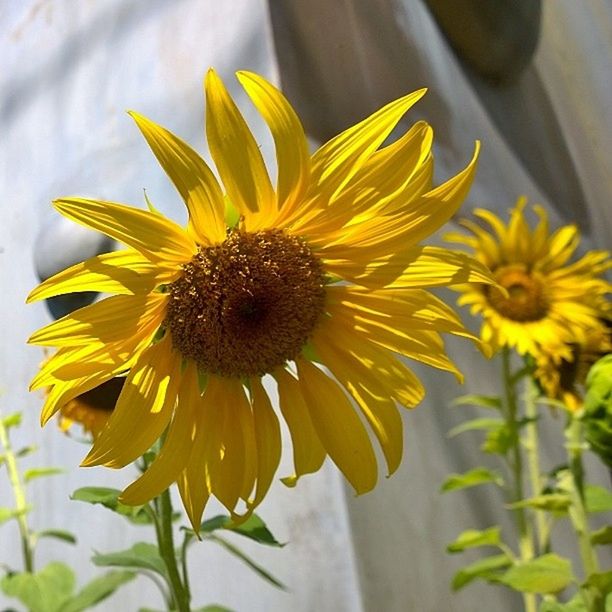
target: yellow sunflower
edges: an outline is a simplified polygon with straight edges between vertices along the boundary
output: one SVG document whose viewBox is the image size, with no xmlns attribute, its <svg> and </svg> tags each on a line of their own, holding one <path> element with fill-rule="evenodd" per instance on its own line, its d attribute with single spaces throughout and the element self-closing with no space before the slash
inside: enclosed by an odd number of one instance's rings
<svg viewBox="0 0 612 612">
<path fill-rule="evenodd" d="M 95 439 L 103 429 L 115 407 L 125 381 L 125 377 L 115 377 L 71 399 L 59 409 L 59 425 L 63 432 L 68 431 L 74 423 L 80 424 L 85 432 L 89 434 Z"/>
<path fill-rule="evenodd" d="M 560 401 L 569 411 L 577 411 L 582 407 L 584 385 L 589 371 L 595 362 L 612 351 L 612 320 L 603 319 L 597 327 L 588 329 L 582 342 L 576 342 L 570 345 L 562 345 L 539 353 L 536 359 L 535 377 L 544 394 L 549 398 Z"/>
<path fill-rule="evenodd" d="M 495 286 L 483 285 L 464 285 L 458 301 L 459 305 L 470 305 L 472 314 L 484 316 L 480 334 L 483 342 L 496 350 L 502 347 L 514 348 L 521 355 L 529 354 L 537 358 L 541 352 L 549 354 L 560 351 L 559 358 L 571 358 L 570 344 L 585 343 L 587 332 L 598 327 L 606 295 L 612 287 L 601 275 L 612 266 L 608 251 L 591 251 L 576 261 L 569 263 L 577 248 L 580 240 L 578 229 L 573 225 L 564 226 L 550 234 L 547 213 L 540 205 L 533 206 L 538 221 L 534 229 L 530 229 L 524 214 L 526 199 L 521 197 L 511 212 L 508 226 L 490 210 L 478 209 L 474 211 L 475 216 L 491 228 L 489 232 L 476 222 L 465 220 L 461 222 L 472 234 L 452 233 L 445 237 L 450 241 L 460 243 L 472 248 L 476 259 L 491 269 L 498 284 L 505 289 L 505 293 Z"/>
<path fill-rule="evenodd" d="M 188 208 L 189 220 L 185 229 L 158 213 L 94 199 L 62 198 L 53 203 L 64 216 L 124 243 L 127 249 L 94 257 L 45 281 L 29 295 L 31 301 L 75 291 L 97 291 L 117 294 L 73 313 L 35 332 L 29 342 L 59 348 L 36 376 L 32 386 L 53 385 L 42 412 L 43 423 L 71 399 L 122 373 L 128 373 L 117 405 L 82 465 L 120 468 L 140 457 L 166 431 L 161 450 L 149 469 L 123 492 L 123 503 L 141 505 L 176 481 L 191 522 L 197 527 L 209 496 L 215 495 L 235 517 L 246 515 L 262 501 L 276 472 L 281 451 L 280 424 L 261 379 L 271 373 L 278 390 L 279 408 L 291 435 L 295 473 L 285 481 L 292 485 L 301 475 L 318 471 L 328 454 L 359 495 L 373 488 L 377 480 L 377 464 L 364 419 L 380 443 L 390 474 L 398 467 L 402 453 L 402 427 L 397 405 L 415 406 L 425 393 L 420 382 L 399 355 L 459 374 L 445 353 L 440 331 L 470 337 L 454 312 L 429 292 L 430 288 L 466 282 L 492 282 L 487 268 L 465 254 L 418 244 L 455 214 L 474 177 L 477 153 L 464 171 L 432 190 L 432 129 L 419 121 L 392 145 L 381 146 L 403 115 L 424 93 L 424 89 L 392 102 L 309 155 L 303 128 L 284 95 L 258 75 L 240 71 L 238 79 L 270 128 L 275 144 L 278 169 L 276 189 L 272 185 L 257 143 L 219 77 L 211 69 L 205 81 L 207 140 L 221 183 L 198 154 L 175 135 L 137 113 L 130 113 Z"/>
</svg>

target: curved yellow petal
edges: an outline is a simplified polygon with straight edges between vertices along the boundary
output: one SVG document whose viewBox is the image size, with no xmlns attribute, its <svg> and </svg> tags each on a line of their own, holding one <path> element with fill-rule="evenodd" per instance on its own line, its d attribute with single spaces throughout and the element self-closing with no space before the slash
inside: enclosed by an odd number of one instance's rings
<svg viewBox="0 0 612 612">
<path fill-rule="evenodd" d="M 122 250 L 96 256 L 70 267 L 47 279 L 32 291 L 27 298 L 27 303 L 69 293 L 89 291 L 123 294 L 131 294 L 149 292 L 153 289 L 155 285 L 167 279 L 156 266 L 136 251 L 128 250 Z"/>
<path fill-rule="evenodd" d="M 401 417 L 397 408 L 388 391 L 372 371 L 364 367 L 362 363 L 350 355 L 325 342 L 313 342 L 317 354 L 339 382 L 343 385 L 357 403 L 377 438 L 380 444 L 386 459 L 389 475 L 395 472 L 400 464 L 403 452 L 403 427 Z"/>
<path fill-rule="evenodd" d="M 377 481 L 377 464 L 373 449 L 365 428 L 348 399 L 337 384 L 327 375 L 311 363 L 302 359 L 297 359 L 299 385 L 317 434 L 330 457 L 354 488 L 358 495 L 373 489 Z"/>
<path fill-rule="evenodd" d="M 298 381 L 284 369 L 279 369 L 272 373 L 278 384 L 279 405 L 281 413 L 289 429 L 293 450 L 294 475 L 282 479 L 283 483 L 289 486 L 294 486 L 302 475 L 316 472 L 320 469 L 327 454 L 314 428 L 311 418 L 300 389 Z"/>
<path fill-rule="evenodd" d="M 279 464 L 281 456 L 281 436 L 279 423 L 268 396 L 259 378 L 250 378 L 251 398 L 255 437 L 257 448 L 257 483 L 254 497 L 248 505 L 254 509 L 264 498 L 271 484 Z"/>
<path fill-rule="evenodd" d="M 426 247 L 412 247 L 388 257 L 372 261 L 368 259 L 367 252 L 362 254 L 358 248 L 346 253 L 354 258 L 354 260 L 324 260 L 327 271 L 363 286 L 374 288 L 387 286 L 397 288 L 419 288 L 456 285 L 464 283 L 497 284 L 487 267 L 473 258 L 463 253 L 438 247 L 424 246 Z"/>
<path fill-rule="evenodd" d="M 105 428 L 96 439 L 92 448 L 82 464 L 84 466 L 104 465 L 115 468 L 123 467 L 135 460 L 147 451 L 163 432 L 171 418 L 175 406 L 180 378 L 180 358 L 172 351 L 170 338 L 167 336 L 159 342 L 149 347 L 142 352 L 127 376 L 122 392 Z"/>
<path fill-rule="evenodd" d="M 162 268 L 176 269 L 178 265 L 189 261 L 197 251 L 197 245 L 181 227 L 161 215 L 115 203 L 81 198 L 61 198 L 53 202 L 54 207 L 63 215 L 82 225 L 98 231 L 135 249 Z"/>
<path fill-rule="evenodd" d="M 387 137 L 400 119 L 425 93 L 426 89 L 421 89 L 396 100 L 386 105 L 359 123 L 346 130 L 322 146 L 312 157 L 312 175 L 311 180 L 322 200 L 331 202 Z"/>
<path fill-rule="evenodd" d="M 140 295 L 123 295 L 113 296 L 79 309 L 34 332 L 27 342 L 31 344 L 54 346 L 72 346 L 92 342 L 100 342 L 109 343 L 140 335 L 143 329 L 148 328 L 150 323 L 155 322 L 160 326 L 163 321 L 169 294 L 153 294 Z"/>
<path fill-rule="evenodd" d="M 275 143 L 278 168 L 277 190 L 278 209 L 291 208 L 302 200 L 308 189 L 310 176 L 310 158 L 308 146 L 303 127 L 297 115 L 287 100 L 280 91 L 259 75 L 241 70 L 236 76 L 268 125 Z"/>
<path fill-rule="evenodd" d="M 163 168 L 184 200 L 189 212 L 189 228 L 198 243 L 205 245 L 217 244 L 225 240 L 225 228 L 223 194 L 212 172 L 206 163 L 189 145 L 166 129 L 132 110 L 130 113 Z"/>
<path fill-rule="evenodd" d="M 194 442 L 198 428 L 198 410 L 200 406 L 198 385 L 193 376 L 186 376 L 181 379 L 180 389 L 175 389 L 174 400 L 178 391 L 178 401 L 161 450 L 153 462 L 141 476 L 123 491 L 120 498 L 121 502 L 130 505 L 141 505 L 158 496 L 177 480 L 188 463 L 194 448 Z"/>
<path fill-rule="evenodd" d="M 255 140 L 240 112 L 217 74 L 211 69 L 207 74 L 205 85 L 206 99 L 206 131 L 210 150 L 216 166 L 231 202 L 245 218 L 247 222 L 253 213 L 259 213 L 264 217 L 272 214 L 277 210 L 276 199 L 262 156 Z"/>
</svg>

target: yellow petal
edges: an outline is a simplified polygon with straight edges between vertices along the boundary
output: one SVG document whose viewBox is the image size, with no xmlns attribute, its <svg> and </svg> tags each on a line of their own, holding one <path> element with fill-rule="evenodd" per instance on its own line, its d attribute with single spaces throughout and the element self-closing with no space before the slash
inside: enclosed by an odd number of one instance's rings
<svg viewBox="0 0 612 612">
<path fill-rule="evenodd" d="M 397 253 L 392 256 L 372 261 L 368 260 L 367 256 L 362 259 L 357 248 L 350 253 L 354 260 L 325 260 L 325 266 L 328 271 L 360 285 L 373 288 L 387 286 L 398 288 L 419 288 L 456 285 L 469 282 L 473 283 L 496 284 L 490 271 L 481 263 L 465 254 L 438 247 L 425 246 L 427 247 L 413 247 Z"/>
<path fill-rule="evenodd" d="M 171 339 L 167 335 L 164 339 L 144 350 L 130 371 L 116 405 L 105 428 L 95 441 L 90 452 L 83 462 L 83 466 L 105 465 L 116 468 L 122 467 L 135 460 L 147 451 L 163 432 L 171 417 L 175 405 L 180 377 L 180 358 L 171 350 Z"/>
<path fill-rule="evenodd" d="M 436 231 L 454 215 L 467 195 L 475 174 L 479 143 L 477 143 L 474 155 L 467 168 L 448 181 L 414 201 L 407 202 L 404 206 L 396 206 L 393 213 L 367 219 L 360 223 L 348 226 L 330 245 L 320 245 L 321 253 L 333 260 L 342 258 L 347 249 L 355 248 L 360 249 L 362 257 L 373 259 L 387 255 L 415 244 Z"/>
<path fill-rule="evenodd" d="M 282 93 L 260 76 L 250 72 L 242 71 L 237 73 L 238 79 L 268 125 L 274 139 L 278 166 L 277 195 L 279 209 L 291 208 L 300 203 L 309 187 L 310 169 L 310 157 L 307 143 L 303 127 L 297 115 Z"/>
<path fill-rule="evenodd" d="M 364 367 L 361 362 L 345 352 L 342 352 L 325 342 L 318 342 L 314 345 L 318 355 L 338 380 L 356 401 L 376 436 L 384 453 L 388 468 L 388 476 L 397 470 L 401 461 L 403 450 L 403 428 L 400 414 L 393 400 L 372 371 Z"/>
<path fill-rule="evenodd" d="M 169 131 L 135 112 L 130 112 L 159 162 L 184 200 L 189 212 L 189 228 L 198 243 L 205 245 L 221 243 L 225 238 L 224 205 L 222 192 L 215 177 L 206 163 L 190 146 Z"/>
<path fill-rule="evenodd" d="M 103 233 L 135 249 L 160 267 L 174 269 L 179 265 L 190 260 L 197 251 L 197 245 L 181 227 L 161 215 L 115 203 L 81 198 L 61 198 L 53 202 L 56 209 L 65 216 L 80 224 Z"/>
<path fill-rule="evenodd" d="M 163 323 L 168 294 L 149 294 L 147 295 L 123 295 L 113 296 L 79 309 L 36 331 L 27 341 L 31 344 L 54 346 L 70 346 L 83 344 L 89 342 L 99 342 L 108 343 L 139 335 L 153 322 Z"/>
<path fill-rule="evenodd" d="M 387 137 L 404 114 L 425 94 L 426 90 L 422 89 L 403 97 L 388 104 L 359 123 L 346 130 L 321 147 L 312 157 L 312 183 L 317 186 L 317 192 L 321 194 L 324 199 L 331 202 Z"/>
<path fill-rule="evenodd" d="M 368 388 L 375 389 L 378 380 L 379 392 L 394 399 L 403 406 L 410 408 L 415 406 L 424 398 L 425 391 L 420 381 L 410 369 L 388 350 L 381 347 L 367 339 L 362 335 L 358 335 L 344 326 L 336 324 L 334 318 L 329 318 L 319 326 L 312 340 L 315 347 L 319 348 L 327 344 L 334 349 L 337 354 L 344 355 L 358 367 L 364 381 L 367 381 Z"/>
<path fill-rule="evenodd" d="M 279 423 L 268 396 L 259 378 L 250 379 L 252 411 L 253 409 L 254 428 L 257 450 L 257 481 L 254 499 L 249 503 L 250 507 L 255 508 L 264 498 L 271 484 L 279 463 L 281 455 L 281 437 Z"/>
<path fill-rule="evenodd" d="M 141 505 L 158 496 L 177 480 L 187 464 L 193 451 L 199 421 L 198 409 L 200 405 L 197 377 L 187 374 L 180 382 L 180 389 L 175 388 L 174 400 L 178 391 L 179 398 L 161 450 L 155 459 L 142 476 L 125 489 L 121 495 L 120 502 L 132 505 Z"/>
<path fill-rule="evenodd" d="M 288 486 L 294 486 L 302 475 L 317 472 L 321 467 L 326 456 L 326 452 L 315 430 L 297 380 L 283 369 L 279 369 L 272 373 L 278 384 L 279 406 L 284 419 L 288 426 L 292 442 L 293 452 L 293 458 L 295 475 L 281 479 Z"/>
<path fill-rule="evenodd" d="M 312 364 L 302 359 L 297 359 L 299 385 L 317 434 L 330 457 L 354 488 L 358 495 L 373 489 L 377 481 L 377 462 L 366 430 L 346 396 L 339 387 L 329 376 Z"/>
<path fill-rule="evenodd" d="M 232 203 L 248 222 L 250 214 L 259 212 L 264 217 L 273 214 L 276 210 L 276 198 L 261 154 L 256 142 L 245 121 L 217 74 L 211 69 L 207 74 L 205 86 L 206 94 L 206 128 L 209 147 L 217 169 Z"/>
<path fill-rule="evenodd" d="M 123 250 L 99 255 L 77 264 L 47 279 L 31 292 L 27 299 L 27 303 L 69 293 L 88 291 L 123 294 L 132 294 L 150 292 L 156 284 L 160 284 L 162 276 L 156 266 L 137 252 L 129 250 Z"/>
</svg>

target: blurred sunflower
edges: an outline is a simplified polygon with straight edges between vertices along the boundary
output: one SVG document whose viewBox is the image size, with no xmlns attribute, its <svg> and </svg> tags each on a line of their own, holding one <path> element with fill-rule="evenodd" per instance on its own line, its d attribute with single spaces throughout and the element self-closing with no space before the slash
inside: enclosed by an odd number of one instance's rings
<svg viewBox="0 0 612 612">
<path fill-rule="evenodd" d="M 59 409 L 59 424 L 62 431 L 68 431 L 74 423 L 80 424 L 85 432 L 89 434 L 95 439 L 103 429 L 116 405 L 125 381 L 125 377 L 115 377 L 71 399 Z"/>
<path fill-rule="evenodd" d="M 541 353 L 572 361 L 570 345 L 577 344 L 583 345 L 587 340 L 587 334 L 601 326 L 599 319 L 604 308 L 606 294 L 610 292 L 612 286 L 601 276 L 612 264 L 608 251 L 591 251 L 573 263 L 569 263 L 580 241 L 578 230 L 574 225 L 565 226 L 550 234 L 546 210 L 537 205 L 533 207 L 539 221 L 532 231 L 523 215 L 527 199 L 521 197 L 511 212 L 508 226 L 491 211 L 480 209 L 473 211 L 476 217 L 490 226 L 492 232 L 484 229 L 477 223 L 467 220 L 461 222 L 473 235 L 467 235 L 456 232 L 446 235 L 447 240 L 463 244 L 473 249 L 475 258 L 491 269 L 498 284 L 506 293 L 491 285 L 466 285 L 461 288 L 462 294 L 457 302 L 461 305 L 470 305 L 472 314 L 482 314 L 481 339 L 495 351 L 502 347 L 514 348 L 521 355 L 531 354 L 537 360 Z"/>
<path fill-rule="evenodd" d="M 281 93 L 261 77 L 244 71 L 237 74 L 240 82 L 270 128 L 275 144 L 278 167 L 276 190 L 272 186 L 257 143 L 219 77 L 211 70 L 206 77 L 206 125 L 209 147 L 225 192 L 203 159 L 183 141 L 143 116 L 131 113 L 151 149 L 185 201 L 190 218 L 185 230 L 153 209 L 145 211 L 110 202 L 64 197 L 53 204 L 65 216 L 122 242 L 129 248 L 89 259 L 44 282 L 28 296 L 32 301 L 78 290 L 117 293 L 34 332 L 29 342 L 59 348 L 36 376 L 31 386 L 53 385 L 42 412 L 43 423 L 70 400 L 126 371 L 128 375 L 114 411 L 83 464 L 121 468 L 142 455 L 166 431 L 162 448 L 149 469 L 123 492 L 122 502 L 141 505 L 176 482 L 192 524 L 198 526 L 207 499 L 214 494 L 236 518 L 243 509 L 246 515 L 261 502 L 276 472 L 282 450 L 279 423 L 261 379 L 271 373 L 278 387 L 280 411 L 287 423 L 292 440 L 295 474 L 284 481 L 292 485 L 301 475 L 317 471 L 328 454 L 359 494 L 374 488 L 377 478 L 376 458 L 365 426 L 350 401 L 352 397 L 381 445 L 390 474 L 398 467 L 402 453 L 402 425 L 396 404 L 415 406 L 424 395 L 422 384 L 398 356 L 402 355 L 459 375 L 444 351 L 440 331 L 470 337 L 454 312 L 427 289 L 467 282 L 492 283 L 487 267 L 464 254 L 418 243 L 452 217 L 467 193 L 475 172 L 477 152 L 464 171 L 432 190 L 432 130 L 424 121 L 416 124 L 394 143 L 380 148 L 404 113 L 426 92 L 422 90 L 398 99 L 329 141 L 310 157 L 300 120 Z"/>
<path fill-rule="evenodd" d="M 612 351 L 612 320 L 603 319 L 598 326 L 587 330 L 583 341 L 574 343 L 570 345 L 561 345 L 539 353 L 536 359 L 534 375 L 544 394 L 549 398 L 558 400 L 571 411 L 578 411 L 583 405 L 584 386 L 590 369 L 597 361 Z"/>
</svg>

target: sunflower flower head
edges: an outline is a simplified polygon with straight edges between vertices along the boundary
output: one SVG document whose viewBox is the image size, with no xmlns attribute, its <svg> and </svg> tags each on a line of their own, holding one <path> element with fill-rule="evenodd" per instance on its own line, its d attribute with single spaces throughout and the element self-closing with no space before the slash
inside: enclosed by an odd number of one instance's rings
<svg viewBox="0 0 612 612">
<path fill-rule="evenodd" d="M 606 297 L 612 288 L 603 275 L 612 265 L 609 253 L 605 251 L 590 251 L 580 258 L 573 257 L 581 239 L 575 225 L 564 226 L 550 233 L 547 212 L 540 206 L 533 207 L 538 220 L 533 229 L 529 226 L 525 214 L 526 198 L 520 198 L 510 214 L 509 224 L 505 223 L 491 211 L 478 209 L 473 212 L 480 223 L 467 220 L 461 222 L 471 234 L 456 233 L 448 234 L 447 239 L 470 247 L 476 259 L 491 269 L 499 286 L 487 285 L 463 285 L 458 303 L 470 306 L 472 314 L 482 315 L 481 338 L 495 350 L 504 347 L 515 349 L 520 355 L 530 355 L 538 361 L 548 360 L 548 369 L 573 361 L 572 346 L 583 346 L 592 343 L 602 328 L 601 319 L 610 310 Z"/>
<path fill-rule="evenodd" d="M 258 75 L 240 71 L 239 81 L 269 127 L 274 140 L 278 167 L 276 185 L 272 184 L 255 139 L 218 75 L 212 69 L 206 77 L 206 132 L 216 176 L 199 154 L 169 131 L 137 113 L 129 113 L 186 204 L 189 218 L 185 229 L 154 210 L 142 210 L 111 202 L 79 198 L 61 198 L 53 204 L 67 218 L 102 232 L 126 245 L 124 250 L 91 258 L 42 283 L 29 297 L 30 301 L 76 291 L 101 291 L 113 295 L 36 331 L 29 342 L 59 349 L 33 379 L 32 387 L 52 386 L 42 411 L 43 424 L 63 405 L 119 375 L 126 376 L 117 404 L 83 464 L 121 468 L 141 456 L 165 433 L 161 450 L 146 472 L 122 492 L 123 503 L 141 505 L 176 482 L 187 512 L 196 530 L 209 497 L 214 496 L 240 521 L 262 501 L 276 473 L 282 451 L 279 420 L 268 393 L 276 387 L 279 411 L 289 428 L 295 472 L 282 480 L 291 487 L 301 475 L 318 471 L 328 455 L 359 494 L 374 488 L 378 471 L 368 428 L 382 448 L 389 474 L 396 470 L 402 457 L 402 426 L 398 406 L 413 407 L 422 399 L 425 390 L 402 356 L 460 375 L 445 353 L 441 332 L 471 337 L 453 311 L 429 291 L 434 287 L 493 280 L 486 266 L 465 254 L 419 244 L 455 214 L 473 181 L 478 148 L 465 170 L 433 189 L 432 128 L 419 121 L 393 144 L 382 144 L 424 90 L 397 99 L 309 154 L 303 128 L 292 107 L 278 90 Z"/>
</svg>

